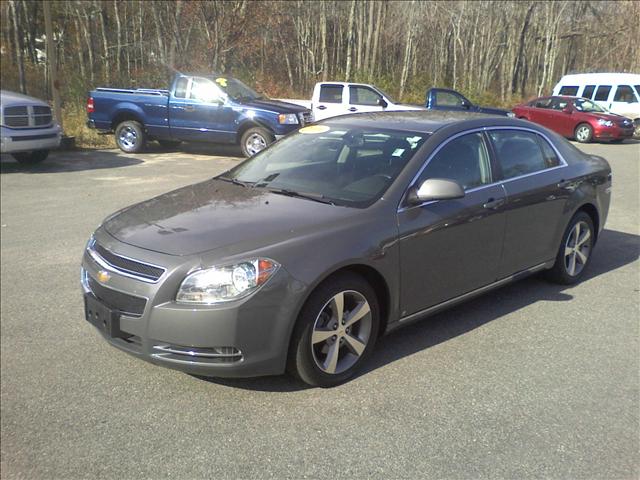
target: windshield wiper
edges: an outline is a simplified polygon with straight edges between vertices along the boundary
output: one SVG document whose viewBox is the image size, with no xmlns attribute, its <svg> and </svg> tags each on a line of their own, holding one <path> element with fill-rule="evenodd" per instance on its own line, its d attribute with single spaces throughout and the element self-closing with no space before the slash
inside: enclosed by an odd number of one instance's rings
<svg viewBox="0 0 640 480">
<path fill-rule="evenodd" d="M 247 187 L 253 184 L 252 182 L 246 182 L 238 180 L 234 178 L 222 176 L 218 176 L 213 178 L 221 180 L 228 182 L 244 187 Z"/>
<path fill-rule="evenodd" d="M 278 188 L 267 188 L 270 192 L 287 196 L 307 199 L 321 203 L 333 205 L 335 206 L 335 203 L 324 195 L 311 193 L 299 192 L 293 190 Z"/>
</svg>

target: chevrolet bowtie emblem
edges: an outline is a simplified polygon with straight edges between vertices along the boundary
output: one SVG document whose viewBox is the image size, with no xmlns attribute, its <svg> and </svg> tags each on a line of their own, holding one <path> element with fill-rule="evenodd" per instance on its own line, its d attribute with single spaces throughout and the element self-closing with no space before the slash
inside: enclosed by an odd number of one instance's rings
<svg viewBox="0 0 640 480">
<path fill-rule="evenodd" d="M 103 270 L 100 270 L 97 274 L 97 279 L 102 283 L 106 283 L 111 277 L 111 275 L 107 272 Z"/>
</svg>

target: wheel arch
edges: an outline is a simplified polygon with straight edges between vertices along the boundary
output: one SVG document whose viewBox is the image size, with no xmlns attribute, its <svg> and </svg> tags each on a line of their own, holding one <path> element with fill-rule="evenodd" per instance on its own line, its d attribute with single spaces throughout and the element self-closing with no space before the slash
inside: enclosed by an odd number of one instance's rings
<svg viewBox="0 0 640 480">
<path fill-rule="evenodd" d="M 594 247 L 599 237 L 600 217 L 597 207 L 591 203 L 583 203 L 574 213 L 574 215 L 581 211 L 589 215 L 592 220 L 594 227 Z"/>
<path fill-rule="evenodd" d="M 144 123 L 139 113 L 133 110 L 129 109 L 124 109 L 116 112 L 111 123 L 111 127 L 114 131 L 118 125 L 124 121 L 131 120 L 139 122 L 144 128 Z"/>
<path fill-rule="evenodd" d="M 263 123 L 256 119 L 252 120 L 248 120 L 240 124 L 237 131 L 236 138 L 236 144 L 240 144 L 242 137 L 246 131 L 252 128 L 257 127 L 266 129 L 273 137 L 275 134 L 271 128 L 265 123 Z"/>
</svg>

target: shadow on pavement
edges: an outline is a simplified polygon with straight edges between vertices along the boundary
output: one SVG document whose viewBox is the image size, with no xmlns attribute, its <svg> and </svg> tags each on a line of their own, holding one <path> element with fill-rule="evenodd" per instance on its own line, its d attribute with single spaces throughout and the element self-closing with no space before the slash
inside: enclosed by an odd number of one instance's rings
<svg viewBox="0 0 640 480">
<path fill-rule="evenodd" d="M 372 356 L 357 377 L 362 376 L 378 368 L 466 333 L 503 316 L 539 301 L 563 302 L 572 300 L 573 296 L 563 291 L 571 287 L 546 282 L 542 275 L 536 275 L 495 290 L 458 306 L 407 326 L 379 339 Z M 637 260 L 640 255 L 640 236 L 606 229 L 601 234 L 583 282 L 617 269 Z M 298 391 L 310 387 L 288 376 L 243 379 L 224 379 L 197 377 L 210 382 L 243 389 L 259 391 L 284 392 Z"/>
<path fill-rule="evenodd" d="M 77 150 L 75 151 L 61 151 L 53 152 L 44 162 L 34 165 L 24 165 L 17 162 L 9 155 L 3 155 L 0 165 L 0 173 L 4 174 L 13 173 L 31 173 L 31 174 L 69 172 L 115 168 L 130 166 L 144 163 L 141 159 L 122 156 L 117 152 L 101 150 Z"/>
<path fill-rule="evenodd" d="M 171 152 L 180 153 L 229 157 L 235 157 L 243 159 L 244 157 L 239 146 L 237 145 L 224 144 L 194 143 L 183 143 L 175 147 L 171 148 L 164 147 L 155 142 L 150 142 L 145 149 L 145 153 L 166 153 Z"/>
</svg>

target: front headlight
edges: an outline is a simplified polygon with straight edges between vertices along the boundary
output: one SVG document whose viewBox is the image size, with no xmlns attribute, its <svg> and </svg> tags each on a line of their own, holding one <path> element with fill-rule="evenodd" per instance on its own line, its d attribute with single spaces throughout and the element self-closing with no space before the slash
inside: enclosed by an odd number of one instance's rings
<svg viewBox="0 0 640 480">
<path fill-rule="evenodd" d="M 299 123 L 296 114 L 279 114 L 278 117 L 278 122 L 281 124 L 297 124 Z"/>
<path fill-rule="evenodd" d="M 511 112 L 507 112 L 506 116 L 511 118 L 515 117 L 515 113 Z"/>
<path fill-rule="evenodd" d="M 601 125 L 607 127 L 611 127 L 613 126 L 613 122 L 609 120 L 602 119 L 598 119 L 597 121 L 599 125 Z"/>
<path fill-rule="evenodd" d="M 278 263 L 266 258 L 257 258 L 230 265 L 212 267 L 192 272 L 182 281 L 175 300 L 180 303 L 199 304 L 213 304 L 235 300 L 243 297 L 258 289 L 268 281 L 275 273 L 279 267 Z"/>
</svg>

